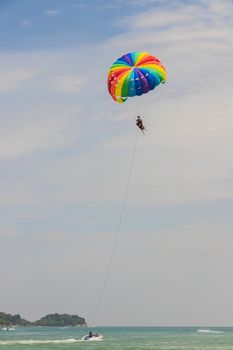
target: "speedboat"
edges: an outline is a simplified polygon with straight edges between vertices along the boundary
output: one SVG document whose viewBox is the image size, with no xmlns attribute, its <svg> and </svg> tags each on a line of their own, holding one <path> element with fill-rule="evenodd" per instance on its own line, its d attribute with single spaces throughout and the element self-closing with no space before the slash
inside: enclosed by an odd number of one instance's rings
<svg viewBox="0 0 233 350">
<path fill-rule="evenodd" d="M 90 333 L 86 335 L 81 339 L 84 341 L 102 341 L 103 339 L 103 335 L 95 333 Z"/>
</svg>

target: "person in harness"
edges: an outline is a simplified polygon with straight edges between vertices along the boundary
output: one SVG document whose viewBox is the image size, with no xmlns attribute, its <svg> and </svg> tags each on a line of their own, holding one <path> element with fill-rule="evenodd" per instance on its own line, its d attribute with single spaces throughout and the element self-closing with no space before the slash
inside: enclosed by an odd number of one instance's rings
<svg viewBox="0 0 233 350">
<path fill-rule="evenodd" d="M 136 123 L 136 124 L 138 127 L 143 133 L 144 134 L 145 127 L 144 126 L 142 120 L 140 116 L 137 116 Z"/>
</svg>

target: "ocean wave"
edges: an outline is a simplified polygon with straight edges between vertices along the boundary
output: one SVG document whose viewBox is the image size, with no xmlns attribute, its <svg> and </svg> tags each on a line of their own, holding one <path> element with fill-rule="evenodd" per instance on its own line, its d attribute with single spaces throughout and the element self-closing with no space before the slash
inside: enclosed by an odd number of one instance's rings
<svg viewBox="0 0 233 350">
<path fill-rule="evenodd" d="M 81 340 L 74 339 L 70 338 L 72 339 L 64 339 L 46 340 L 36 340 L 32 339 L 24 340 L 10 340 L 0 341 L 0 345 L 20 345 L 18 344 L 24 345 L 43 344 L 66 344 L 79 342 Z"/>
<path fill-rule="evenodd" d="M 198 329 L 197 332 L 202 333 L 223 333 L 223 331 L 212 330 L 208 329 Z"/>
</svg>

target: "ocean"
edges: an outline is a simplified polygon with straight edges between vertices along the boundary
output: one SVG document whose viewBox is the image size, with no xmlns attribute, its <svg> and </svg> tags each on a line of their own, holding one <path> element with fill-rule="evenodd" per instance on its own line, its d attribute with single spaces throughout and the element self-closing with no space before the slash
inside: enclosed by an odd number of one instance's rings
<svg viewBox="0 0 233 350">
<path fill-rule="evenodd" d="M 66 327 L 29 327 L 27 328 L 17 328 L 14 330 L 0 330 L 0 349 L 3 350 L 81 350 L 120 350 L 124 349 L 131 350 L 222 350 L 233 350 L 233 328 L 190 328 L 152 327 L 102 327 L 91 330 L 103 335 L 104 339 L 101 341 L 81 341 L 82 337 L 90 331 L 86 328 Z"/>
</svg>

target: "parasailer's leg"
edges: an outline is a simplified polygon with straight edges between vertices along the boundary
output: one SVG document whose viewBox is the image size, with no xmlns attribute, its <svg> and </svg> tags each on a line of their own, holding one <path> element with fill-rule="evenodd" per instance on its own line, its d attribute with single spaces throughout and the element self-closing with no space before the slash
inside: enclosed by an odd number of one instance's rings
<svg viewBox="0 0 233 350">
<path fill-rule="evenodd" d="M 135 124 L 139 127 L 138 128 L 142 131 L 143 135 L 144 133 L 145 128 L 142 122 L 138 123 Z"/>
<path fill-rule="evenodd" d="M 145 134 L 144 129 L 145 131 L 145 127 L 143 126 L 140 128 L 143 134 Z"/>
</svg>

